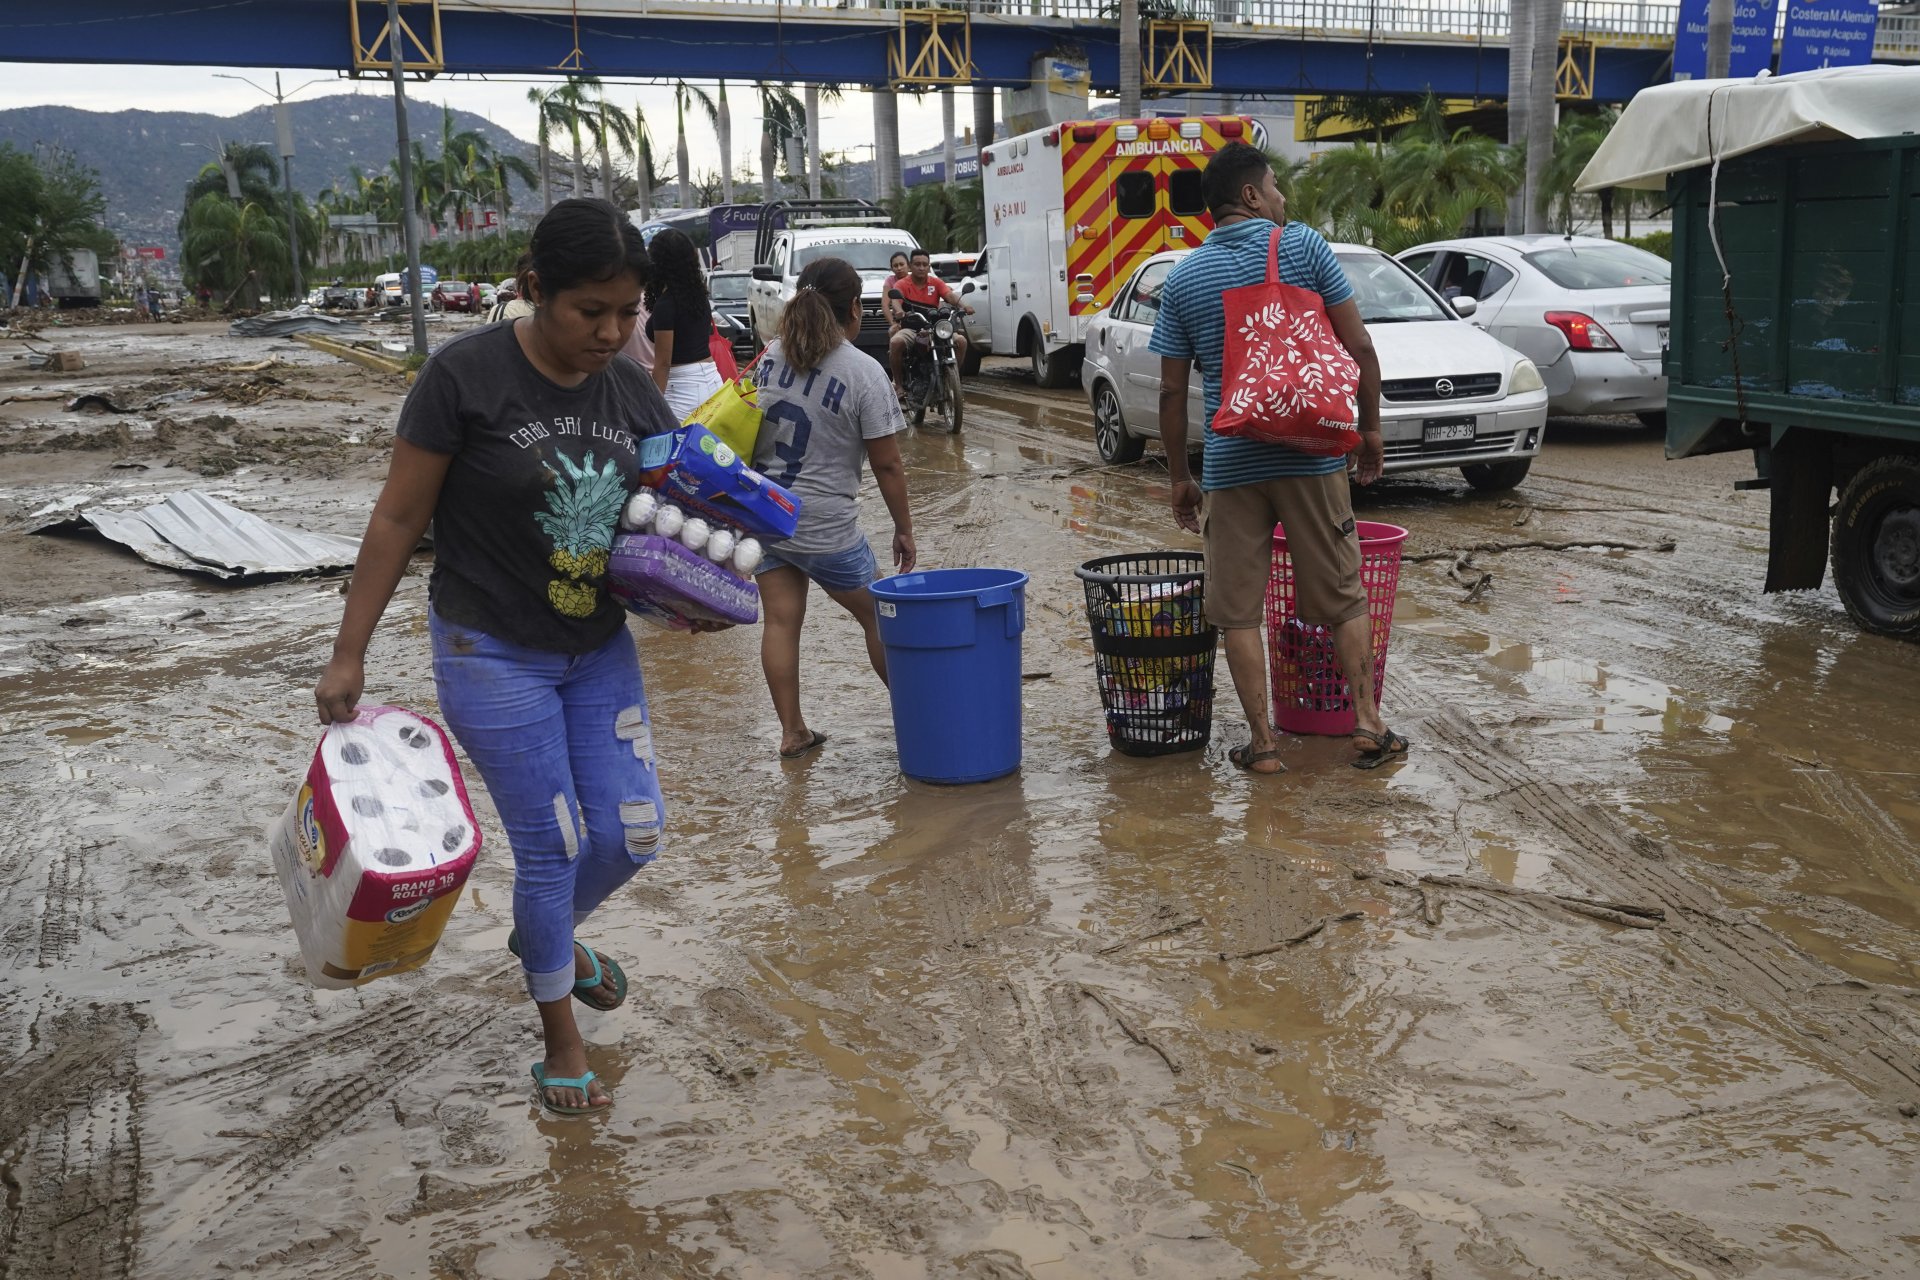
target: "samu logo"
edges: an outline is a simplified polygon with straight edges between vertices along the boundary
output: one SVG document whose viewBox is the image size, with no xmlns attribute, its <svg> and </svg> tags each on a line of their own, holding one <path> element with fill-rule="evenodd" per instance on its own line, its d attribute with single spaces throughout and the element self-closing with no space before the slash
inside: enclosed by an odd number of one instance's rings
<svg viewBox="0 0 1920 1280">
<path fill-rule="evenodd" d="M 326 860 L 325 838 L 317 824 L 312 786 L 308 784 L 303 784 L 298 795 L 299 821 L 303 858 L 311 871 L 317 874 L 323 870 Z"/>
</svg>

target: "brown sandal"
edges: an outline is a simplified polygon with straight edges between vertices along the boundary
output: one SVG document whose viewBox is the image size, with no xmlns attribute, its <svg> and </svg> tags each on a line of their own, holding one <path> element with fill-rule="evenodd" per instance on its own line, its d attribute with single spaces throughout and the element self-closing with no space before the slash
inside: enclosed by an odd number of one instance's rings
<svg viewBox="0 0 1920 1280">
<path fill-rule="evenodd" d="M 1275 776 L 1288 772 L 1287 767 L 1281 760 L 1281 752 L 1276 748 L 1255 752 L 1249 743 L 1229 750 L 1228 758 L 1238 769 L 1263 776 Z M 1278 769 L 1271 771 L 1255 769 L 1254 765 L 1269 761 L 1281 764 Z"/>
<path fill-rule="evenodd" d="M 1374 750 L 1363 752 L 1351 765 L 1358 769 L 1373 770 L 1395 759 L 1403 758 L 1408 754 L 1410 747 L 1409 741 L 1389 728 L 1379 733 L 1356 727 L 1349 737 L 1365 739 L 1374 744 Z"/>
</svg>

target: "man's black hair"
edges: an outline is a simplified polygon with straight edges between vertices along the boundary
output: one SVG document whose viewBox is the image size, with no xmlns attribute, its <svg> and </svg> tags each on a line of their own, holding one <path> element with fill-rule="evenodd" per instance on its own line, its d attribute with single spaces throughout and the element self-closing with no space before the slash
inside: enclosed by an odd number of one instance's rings
<svg viewBox="0 0 1920 1280">
<path fill-rule="evenodd" d="M 1271 166 L 1268 158 L 1261 150 L 1246 143 L 1235 141 L 1227 144 L 1210 158 L 1203 173 L 1202 194 L 1210 214 L 1217 218 L 1224 213 L 1242 210 L 1241 193 L 1246 186 L 1260 184 L 1264 172 L 1270 171 Z"/>
<path fill-rule="evenodd" d="M 910 252 L 909 257 L 910 264 L 914 259 L 927 258 L 930 262 L 931 254 L 926 248 L 916 248 Z"/>
</svg>

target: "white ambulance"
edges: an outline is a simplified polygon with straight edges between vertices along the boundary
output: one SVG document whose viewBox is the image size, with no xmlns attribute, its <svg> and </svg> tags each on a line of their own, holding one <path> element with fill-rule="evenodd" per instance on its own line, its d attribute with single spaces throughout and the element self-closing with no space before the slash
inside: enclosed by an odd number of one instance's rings
<svg viewBox="0 0 1920 1280">
<path fill-rule="evenodd" d="M 973 303 L 987 312 L 993 353 L 1028 356 L 1041 387 L 1066 387 L 1077 377 L 1088 318 L 1105 306 L 1142 260 L 1162 250 L 1197 246 L 1213 226 L 1201 194 L 1201 175 L 1208 158 L 1230 141 L 1260 142 L 1256 125 L 1242 116 L 1191 117 L 1069 122 L 993 143 L 980 152 L 985 206 L 987 299 Z"/>
</svg>

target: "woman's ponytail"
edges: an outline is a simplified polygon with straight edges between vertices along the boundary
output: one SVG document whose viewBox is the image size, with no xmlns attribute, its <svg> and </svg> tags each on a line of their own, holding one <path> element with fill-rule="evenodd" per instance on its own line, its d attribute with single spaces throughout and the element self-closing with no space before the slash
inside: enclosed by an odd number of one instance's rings
<svg viewBox="0 0 1920 1280">
<path fill-rule="evenodd" d="M 778 331 L 784 361 L 800 373 L 812 373 L 845 339 L 845 328 L 863 292 L 859 274 L 843 259 L 829 257 L 814 261 L 801 271 L 795 296 L 783 309 Z"/>
</svg>

